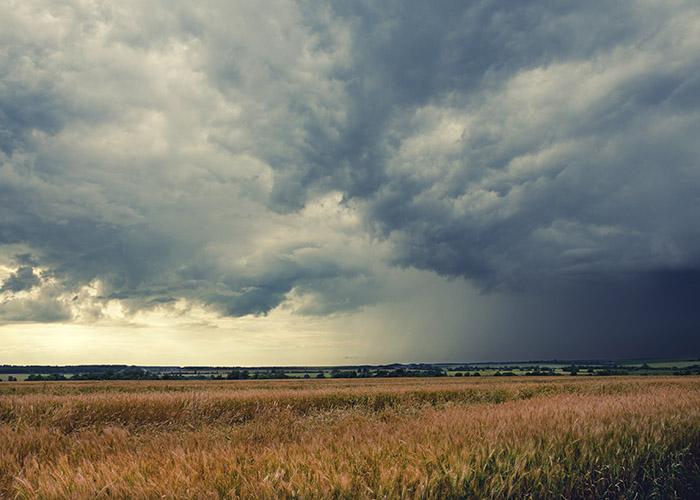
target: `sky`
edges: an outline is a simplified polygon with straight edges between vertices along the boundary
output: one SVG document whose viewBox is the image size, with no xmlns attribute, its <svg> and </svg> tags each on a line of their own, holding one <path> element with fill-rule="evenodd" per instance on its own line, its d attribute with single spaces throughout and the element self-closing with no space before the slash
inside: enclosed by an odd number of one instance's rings
<svg viewBox="0 0 700 500">
<path fill-rule="evenodd" d="M 604 359 L 700 356 L 700 5 L 696 0 L 568 1 L 178 1 L 0 1 L 0 364 L 67 364 L 92 363 L 246 365 L 338 364 L 548 359 Z"/>
</svg>

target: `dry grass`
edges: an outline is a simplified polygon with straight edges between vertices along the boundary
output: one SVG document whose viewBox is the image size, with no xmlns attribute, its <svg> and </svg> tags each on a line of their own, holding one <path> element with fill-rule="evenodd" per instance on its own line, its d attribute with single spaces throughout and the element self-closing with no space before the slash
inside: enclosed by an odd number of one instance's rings
<svg viewBox="0 0 700 500">
<path fill-rule="evenodd" d="M 671 497 L 692 498 L 700 496 L 700 378 L 575 378 L 502 380 L 486 378 L 481 380 L 427 379 L 192 382 L 90 382 L 1 384 L 0 389 L 0 498 L 209 498 L 232 497 L 276 498 L 515 497 Z"/>
</svg>

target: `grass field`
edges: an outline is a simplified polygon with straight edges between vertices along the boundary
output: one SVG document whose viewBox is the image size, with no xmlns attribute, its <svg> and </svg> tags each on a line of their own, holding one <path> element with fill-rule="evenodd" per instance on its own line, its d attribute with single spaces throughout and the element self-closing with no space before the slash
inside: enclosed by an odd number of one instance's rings
<svg viewBox="0 0 700 500">
<path fill-rule="evenodd" d="M 698 498 L 700 494 L 700 378 L 630 377 L 577 377 L 502 379 L 485 377 L 479 380 L 459 378 L 267 381 L 3 383 L 0 387 L 0 498 L 280 498 L 350 498 L 449 497 Z"/>
</svg>

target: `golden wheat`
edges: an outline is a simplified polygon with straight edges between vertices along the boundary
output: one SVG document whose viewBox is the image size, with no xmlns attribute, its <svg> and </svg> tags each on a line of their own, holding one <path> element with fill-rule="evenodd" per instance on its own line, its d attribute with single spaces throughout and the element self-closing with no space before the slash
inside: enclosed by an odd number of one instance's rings
<svg viewBox="0 0 700 500">
<path fill-rule="evenodd" d="M 700 495 L 700 378 L 572 378 L 553 379 L 482 380 L 428 379 L 190 382 L 87 382 L 3 384 L 0 388 L 0 498 L 325 498 L 564 497 L 575 498 L 694 497 Z"/>
</svg>

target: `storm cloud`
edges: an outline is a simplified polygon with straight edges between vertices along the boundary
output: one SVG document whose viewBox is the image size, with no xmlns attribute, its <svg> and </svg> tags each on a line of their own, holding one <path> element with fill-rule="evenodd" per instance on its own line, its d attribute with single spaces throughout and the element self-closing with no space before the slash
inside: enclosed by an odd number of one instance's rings
<svg viewBox="0 0 700 500">
<path fill-rule="evenodd" d="M 261 316 L 282 308 L 310 317 L 361 313 L 399 301 L 398 285 L 421 288 L 421 282 L 396 276 L 423 270 L 446 284 L 458 279 L 478 291 L 463 300 L 496 300 L 488 325 L 457 313 L 466 344 L 475 327 L 523 348 L 506 351 L 506 356 L 570 353 L 571 357 L 606 354 L 591 348 L 603 342 L 610 356 L 662 353 L 671 356 L 699 348 L 700 308 L 693 307 L 700 280 L 700 8 L 694 1 L 582 2 L 361 2 L 122 2 L 118 3 L 37 1 L 0 3 L 0 263 L 5 269 L 0 288 L 0 321 L 92 322 L 115 302 L 128 314 L 167 307 L 203 307 L 221 317 Z M 510 323 L 500 316 L 524 318 Z"/>
</svg>

